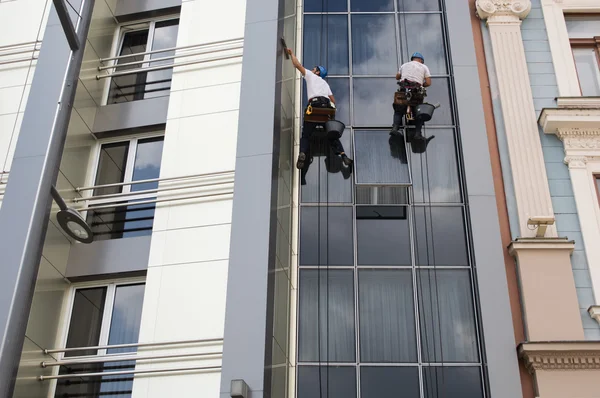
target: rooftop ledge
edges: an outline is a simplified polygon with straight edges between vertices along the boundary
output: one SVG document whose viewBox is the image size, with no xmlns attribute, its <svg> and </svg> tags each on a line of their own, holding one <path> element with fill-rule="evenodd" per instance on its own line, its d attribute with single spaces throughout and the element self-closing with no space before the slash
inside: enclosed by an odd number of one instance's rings
<svg viewBox="0 0 600 398">
<path fill-rule="evenodd" d="M 597 130 L 600 134 L 600 97 L 560 97 L 556 99 L 557 101 L 557 108 L 546 108 L 542 109 L 538 122 L 546 134 L 556 134 L 562 129 Z"/>
</svg>

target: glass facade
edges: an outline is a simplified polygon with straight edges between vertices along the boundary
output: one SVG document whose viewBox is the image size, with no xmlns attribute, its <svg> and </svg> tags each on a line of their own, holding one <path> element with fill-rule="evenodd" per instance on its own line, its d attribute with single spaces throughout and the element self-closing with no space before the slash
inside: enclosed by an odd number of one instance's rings
<svg viewBox="0 0 600 398">
<path fill-rule="evenodd" d="M 356 160 L 351 174 L 336 165 L 337 159 L 320 142 L 314 142 L 312 163 L 303 177 L 300 202 L 297 397 L 358 397 L 365 398 L 400 395 L 407 398 L 453 397 L 478 398 L 486 396 L 477 303 L 462 171 L 458 129 L 455 123 L 455 101 L 452 88 L 452 74 L 447 53 L 444 4 L 434 0 L 304 0 L 303 63 L 308 68 L 321 63 L 329 68 L 329 80 L 338 108 L 337 118 L 348 126 L 341 141 Z M 423 53 L 432 74 L 432 85 L 428 88 L 426 102 L 441 104 L 422 132 L 431 140 L 425 152 L 415 151 L 401 139 L 397 142 L 388 135 L 392 122 L 396 72 L 415 50 Z"/>
</svg>

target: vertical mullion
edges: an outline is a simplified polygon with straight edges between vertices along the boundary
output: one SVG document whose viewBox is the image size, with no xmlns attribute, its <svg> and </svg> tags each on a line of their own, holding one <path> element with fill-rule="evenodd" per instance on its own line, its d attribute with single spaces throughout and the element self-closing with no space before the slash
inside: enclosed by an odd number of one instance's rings
<svg viewBox="0 0 600 398">
<path fill-rule="evenodd" d="M 102 321 L 101 331 L 98 345 L 108 345 L 109 334 L 112 317 L 112 311 L 114 303 L 115 287 L 114 282 L 106 286 L 107 290 L 106 294 L 105 303 Z M 106 355 L 107 349 L 102 349 L 98 351 L 97 355 Z"/>
<path fill-rule="evenodd" d="M 132 182 L 136 156 L 138 143 L 138 138 L 134 138 L 129 141 L 128 157 L 127 157 L 124 177 L 123 180 L 124 183 L 128 183 Z M 123 193 L 131 193 L 131 185 L 123 185 Z"/>
</svg>

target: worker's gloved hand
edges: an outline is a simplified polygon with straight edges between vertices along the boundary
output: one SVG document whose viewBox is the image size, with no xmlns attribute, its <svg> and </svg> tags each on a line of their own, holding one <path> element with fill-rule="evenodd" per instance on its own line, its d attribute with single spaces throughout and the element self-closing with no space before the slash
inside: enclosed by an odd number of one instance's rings
<svg viewBox="0 0 600 398">
<path fill-rule="evenodd" d="M 335 103 L 331 102 L 330 105 L 333 109 L 336 109 L 336 107 Z"/>
</svg>

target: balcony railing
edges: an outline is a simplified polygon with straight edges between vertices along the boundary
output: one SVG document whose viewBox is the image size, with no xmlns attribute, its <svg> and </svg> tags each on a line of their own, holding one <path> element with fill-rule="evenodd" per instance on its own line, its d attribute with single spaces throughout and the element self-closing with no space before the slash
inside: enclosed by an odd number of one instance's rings
<svg viewBox="0 0 600 398">
<path fill-rule="evenodd" d="M 186 200 L 201 200 L 205 198 L 221 198 L 233 195 L 234 171 L 225 171 L 213 173 L 198 174 L 178 177 L 160 178 L 76 188 L 78 193 L 106 188 L 121 188 L 127 186 L 131 187 L 130 192 L 104 194 L 72 199 L 73 203 L 84 205 L 75 209 L 84 212 L 88 212 L 88 221 L 97 240 L 146 235 L 151 233 L 156 203 L 175 202 Z M 138 190 L 133 188 L 143 184 L 156 184 L 157 188 Z"/>
<path fill-rule="evenodd" d="M 42 41 L 33 41 L 31 42 L 27 42 L 2 46 L 0 46 L 0 66 L 19 63 L 29 62 L 38 58 Z"/>
<path fill-rule="evenodd" d="M 50 358 L 40 363 L 40 368 L 59 368 L 50 374 L 39 374 L 38 379 L 41 383 L 57 379 L 56 396 L 72 397 L 131 396 L 134 378 L 153 375 L 219 372 L 221 368 L 223 338 L 213 338 L 211 339 L 184 340 L 165 342 L 121 344 L 55 349 L 44 349 L 43 353 Z M 101 353 L 118 350 L 150 351 L 150 353 L 126 352 L 79 357 L 65 356 L 78 352 L 85 352 L 91 350 Z M 180 363 L 185 362 L 188 366 Z"/>
<path fill-rule="evenodd" d="M 111 82 L 108 102 L 113 103 L 137 100 L 165 95 L 170 91 L 173 68 L 178 67 L 237 58 L 242 57 L 243 43 L 243 38 L 236 38 L 195 45 L 167 48 L 100 59 L 99 71 L 104 73 L 96 74 L 96 80 L 111 78 Z M 191 57 L 195 59 L 184 60 Z"/>
</svg>

